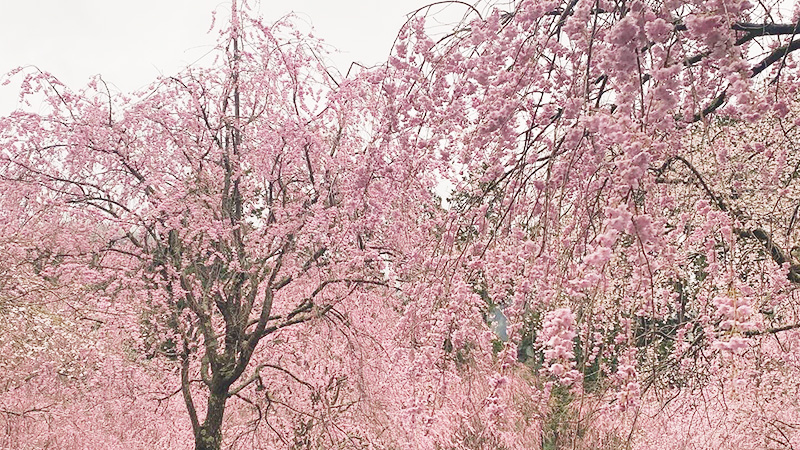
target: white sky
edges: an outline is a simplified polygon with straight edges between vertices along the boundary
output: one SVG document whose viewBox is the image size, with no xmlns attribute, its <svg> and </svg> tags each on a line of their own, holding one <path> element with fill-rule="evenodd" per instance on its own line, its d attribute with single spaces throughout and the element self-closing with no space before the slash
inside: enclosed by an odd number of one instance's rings
<svg viewBox="0 0 800 450">
<path fill-rule="evenodd" d="M 160 74 L 172 74 L 206 54 L 217 36 L 216 32 L 208 33 L 211 22 L 211 12 L 217 9 L 220 19 L 226 17 L 230 8 L 229 0 L 0 0 L 0 75 L 18 66 L 34 65 L 53 74 L 70 87 L 79 89 L 94 75 L 101 74 L 104 80 L 119 91 L 128 92 L 144 87 Z M 316 35 L 341 52 L 331 58 L 342 73 L 346 72 L 350 62 L 356 60 L 368 66 L 385 61 L 397 32 L 406 19 L 406 14 L 422 6 L 430 4 L 432 0 L 295 0 L 291 1 L 249 0 L 253 9 L 259 10 L 268 24 L 293 11 L 298 15 L 298 20 L 314 26 Z M 6 114 L 17 106 L 17 84 L 0 87 L 0 114 Z M 447 13 L 462 14 L 463 8 L 456 10 L 451 6 Z"/>
</svg>

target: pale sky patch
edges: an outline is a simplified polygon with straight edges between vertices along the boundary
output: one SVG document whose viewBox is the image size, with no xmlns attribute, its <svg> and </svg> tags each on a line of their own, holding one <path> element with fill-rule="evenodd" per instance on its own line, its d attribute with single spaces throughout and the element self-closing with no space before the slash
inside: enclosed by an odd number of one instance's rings
<svg viewBox="0 0 800 450">
<path fill-rule="evenodd" d="M 16 67 L 31 65 L 52 73 L 70 88 L 82 88 L 91 77 L 100 74 L 111 87 L 119 92 L 131 92 L 145 87 L 159 75 L 171 75 L 200 60 L 212 49 L 217 32 L 208 33 L 215 9 L 221 21 L 229 14 L 230 2 L 216 0 L 27 0 L 23 1 L 5 1 L 0 9 L 0 75 Z M 353 60 L 370 67 L 386 60 L 397 33 L 407 18 L 407 14 L 432 2 L 425 0 L 400 0 L 386 1 L 364 0 L 296 0 L 289 2 L 249 1 L 252 9 L 259 11 L 268 24 L 292 12 L 296 14 L 298 23 L 305 26 L 313 25 L 316 35 L 338 51 L 329 59 L 344 74 Z M 0 87 L 0 114 L 5 114 L 17 107 L 18 83 Z M 463 8 L 438 6 L 437 11 L 445 8 L 452 16 L 464 13 Z"/>
</svg>

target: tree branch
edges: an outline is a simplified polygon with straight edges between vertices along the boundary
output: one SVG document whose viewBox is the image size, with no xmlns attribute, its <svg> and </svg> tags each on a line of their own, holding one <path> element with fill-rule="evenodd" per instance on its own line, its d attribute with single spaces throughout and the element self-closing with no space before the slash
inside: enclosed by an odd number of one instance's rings
<svg viewBox="0 0 800 450">
<path fill-rule="evenodd" d="M 184 342 L 184 350 L 182 354 L 181 371 L 181 389 L 193 429 L 193 434 L 197 435 L 200 429 L 200 425 L 197 413 L 191 394 L 191 387 L 188 374 L 189 368 L 189 357 L 188 342 Z"/>
<path fill-rule="evenodd" d="M 251 384 L 260 378 L 260 372 L 262 369 L 267 367 L 275 369 L 285 373 L 299 383 L 304 385 L 311 390 L 313 390 L 314 386 L 298 377 L 286 369 L 277 365 L 265 363 L 259 365 L 255 368 L 254 373 L 238 386 L 232 389 L 228 394 L 229 397 L 236 395 L 249 385 Z"/>
<path fill-rule="evenodd" d="M 792 330 L 800 328 L 800 323 L 796 324 L 786 325 L 785 326 L 770 328 L 763 330 L 753 330 L 745 331 L 744 335 L 749 337 L 768 334 L 775 334 L 780 332 Z"/>
<path fill-rule="evenodd" d="M 673 156 L 665 161 L 660 168 L 655 170 L 657 174 L 656 182 L 660 182 L 664 172 L 671 167 L 672 163 L 676 161 L 680 162 L 689 169 L 706 194 L 712 201 L 718 209 L 729 214 L 734 219 L 743 223 L 747 222 L 748 217 L 741 211 L 736 209 L 732 209 L 721 197 L 715 194 L 707 184 L 698 170 L 687 160 L 680 156 Z M 780 247 L 774 243 L 770 233 L 759 227 L 751 229 L 734 229 L 735 233 L 740 237 L 745 238 L 754 238 L 759 241 L 775 263 L 780 266 L 791 261 Z M 789 269 L 788 278 L 791 282 L 800 284 L 800 265 L 792 265 Z"/>
</svg>

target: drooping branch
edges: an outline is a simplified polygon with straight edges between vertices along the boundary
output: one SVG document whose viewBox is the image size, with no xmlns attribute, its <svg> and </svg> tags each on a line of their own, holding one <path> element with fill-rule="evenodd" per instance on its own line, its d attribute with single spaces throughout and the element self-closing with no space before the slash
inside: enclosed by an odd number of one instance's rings
<svg viewBox="0 0 800 450">
<path fill-rule="evenodd" d="M 796 36 L 800 30 L 800 21 L 793 23 L 765 23 L 761 24 L 748 22 L 737 22 L 730 25 L 731 30 L 745 33 L 735 41 L 734 46 L 740 46 L 758 37 L 771 36 Z M 751 69 L 750 78 L 755 77 L 773 64 L 779 61 L 788 54 L 800 49 L 800 39 L 796 39 L 785 45 L 775 49 Z M 727 91 L 723 91 L 713 99 L 711 103 L 693 116 L 691 122 L 697 122 L 702 120 L 724 105 L 727 98 Z M 556 30 L 560 29 L 566 17 L 573 15 L 575 2 L 571 2 L 564 8 L 560 8 L 548 14 L 559 18 L 555 26 Z M 710 52 L 706 51 L 687 58 L 682 63 L 687 66 L 692 66 L 708 56 Z M 674 31 L 679 32 L 688 31 L 687 25 L 682 22 L 674 23 Z M 591 14 L 606 14 L 614 12 L 600 9 L 592 9 Z M 646 73 L 642 81 L 646 81 L 651 77 Z M 652 42 L 644 48 L 650 48 Z M 513 18 L 513 12 L 509 15 Z"/>
<path fill-rule="evenodd" d="M 729 212 L 729 207 L 722 198 L 714 193 L 707 184 L 698 170 L 687 160 L 681 156 L 676 155 L 666 160 L 659 169 L 655 170 L 657 176 L 656 181 L 660 182 L 666 170 L 670 169 L 674 162 L 680 162 L 689 169 L 700 184 L 706 194 L 721 211 L 725 212 Z"/>
<path fill-rule="evenodd" d="M 731 29 L 749 31 L 746 35 L 736 41 L 736 45 L 740 45 L 758 36 L 775 35 L 796 35 L 800 29 L 800 21 L 795 24 L 765 24 L 761 25 L 746 23 L 738 23 L 733 25 Z M 775 49 L 757 64 L 751 68 L 750 78 L 754 78 L 773 64 L 784 58 L 790 53 L 800 49 L 800 39 L 794 39 L 788 44 Z M 693 117 L 692 122 L 700 121 L 711 114 L 725 103 L 727 91 L 722 91 L 708 106 L 704 108 L 702 112 L 697 114 Z M 700 61 L 706 54 L 701 54 L 694 58 L 690 58 L 686 64 L 690 65 Z"/>
<path fill-rule="evenodd" d="M 662 182 L 664 172 L 670 168 L 674 162 L 679 162 L 685 166 L 692 174 L 699 184 L 706 195 L 719 210 L 729 214 L 731 218 L 738 222 L 745 223 L 750 219 L 745 213 L 738 209 L 731 208 L 723 198 L 715 193 L 708 185 L 699 171 L 687 160 L 680 156 L 673 156 L 665 161 L 660 168 L 655 170 L 657 175 L 656 182 Z M 754 238 L 760 243 L 770 256 L 773 261 L 779 266 L 791 261 L 783 250 L 773 240 L 771 234 L 762 228 L 758 227 L 750 229 L 736 228 L 733 230 L 740 238 Z M 788 278 L 791 282 L 800 284 L 800 265 L 792 264 L 789 269 Z"/>
</svg>

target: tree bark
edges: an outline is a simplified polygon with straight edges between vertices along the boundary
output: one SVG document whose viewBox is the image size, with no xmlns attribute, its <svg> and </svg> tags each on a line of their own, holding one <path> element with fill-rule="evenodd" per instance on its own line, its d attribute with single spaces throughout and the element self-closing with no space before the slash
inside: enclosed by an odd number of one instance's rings
<svg viewBox="0 0 800 450">
<path fill-rule="evenodd" d="M 220 450 L 222 441 L 222 434 L 221 430 L 227 396 L 227 392 L 212 392 L 207 403 L 208 407 L 206 417 L 203 423 L 195 433 L 195 450 Z"/>
</svg>

